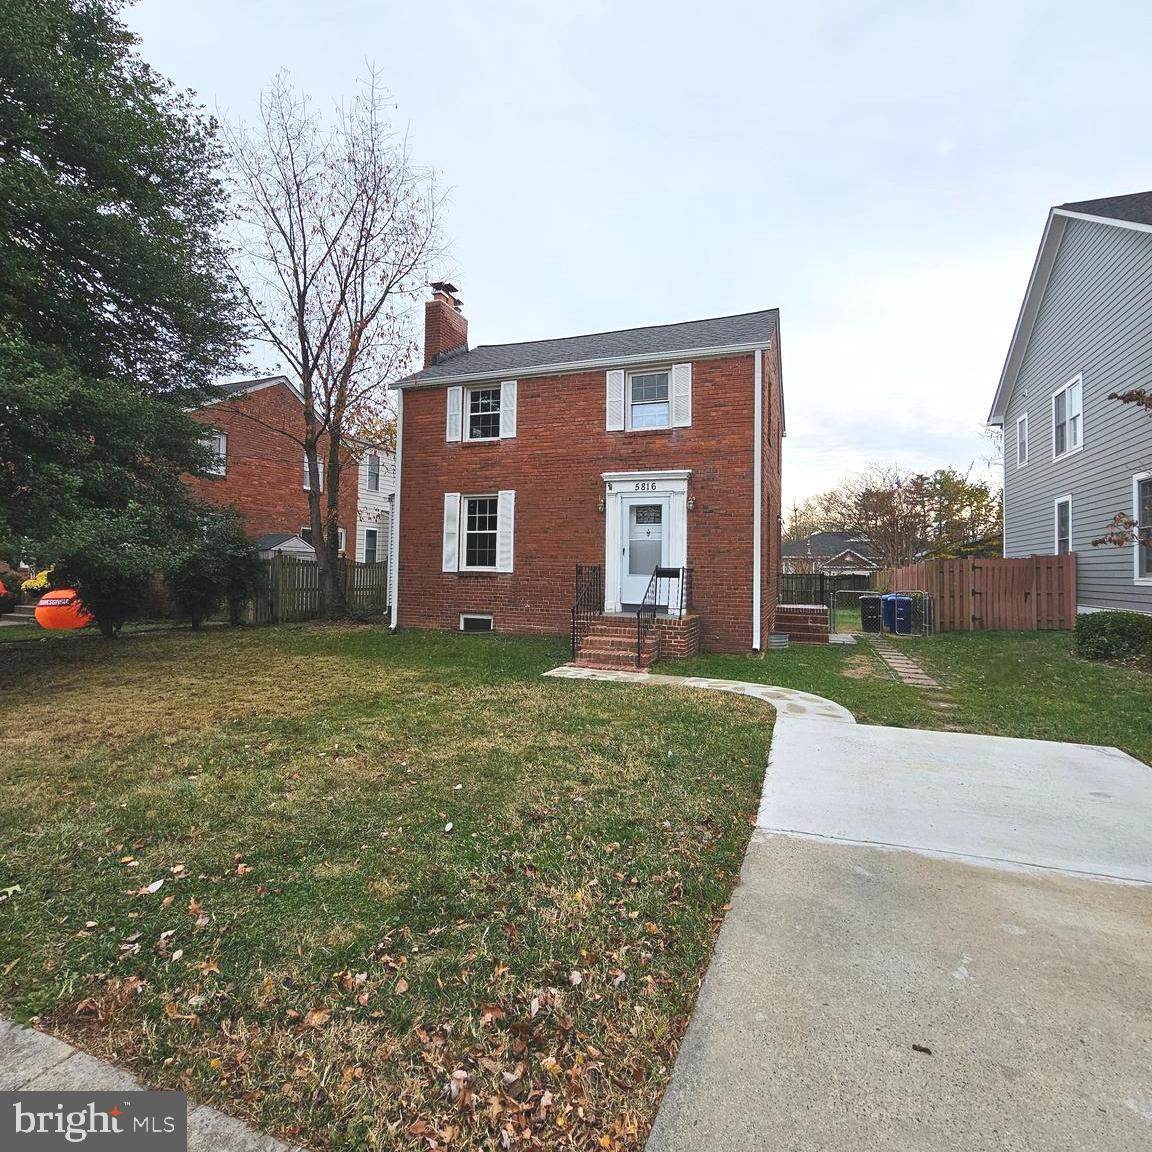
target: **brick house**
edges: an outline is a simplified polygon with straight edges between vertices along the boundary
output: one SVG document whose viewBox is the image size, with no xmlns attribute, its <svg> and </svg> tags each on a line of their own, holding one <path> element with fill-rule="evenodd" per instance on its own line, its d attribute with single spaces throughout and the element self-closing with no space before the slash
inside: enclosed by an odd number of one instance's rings
<svg viewBox="0 0 1152 1152">
<path fill-rule="evenodd" d="M 780 551 L 780 453 L 783 419 L 778 311 L 770 310 L 723 318 L 519 344 L 467 347 L 467 326 L 452 284 L 437 284 L 426 306 L 424 369 L 398 382 L 398 506 L 392 570 L 392 626 L 566 634 L 571 627 L 577 564 L 601 568 L 604 616 L 594 629 L 606 650 L 615 625 L 627 637 L 638 604 L 655 599 L 665 651 L 760 649 L 774 622 Z M 675 574 L 653 583 L 656 567 Z"/>
<path fill-rule="evenodd" d="M 278 547 L 273 538 L 310 540 L 307 473 L 302 446 L 286 436 L 303 434 L 303 397 L 286 377 L 277 376 L 218 385 L 219 398 L 192 413 L 192 418 L 207 425 L 218 463 L 211 475 L 185 478 L 192 495 L 207 503 L 236 506 L 249 534 L 271 550 Z M 381 449 L 356 441 L 355 453 L 344 473 L 340 502 L 341 552 L 358 560 L 383 561 L 388 555 L 395 457 Z"/>
</svg>

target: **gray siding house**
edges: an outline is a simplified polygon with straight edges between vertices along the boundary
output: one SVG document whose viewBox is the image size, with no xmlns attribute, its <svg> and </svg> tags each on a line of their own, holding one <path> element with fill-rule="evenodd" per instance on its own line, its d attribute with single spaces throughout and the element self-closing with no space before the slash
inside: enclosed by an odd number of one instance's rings
<svg viewBox="0 0 1152 1152">
<path fill-rule="evenodd" d="M 1117 513 L 1125 513 L 1152 529 L 1152 418 L 1139 408 L 1109 398 L 1108 394 L 1152 386 L 1152 192 L 1061 205 L 1051 210 L 988 421 L 1004 430 L 1004 554 L 1008 557 L 1076 551 L 1078 610 L 1120 609 L 1152 613 L 1152 550 L 1130 542 L 1126 547 L 1094 546 Z"/>
</svg>

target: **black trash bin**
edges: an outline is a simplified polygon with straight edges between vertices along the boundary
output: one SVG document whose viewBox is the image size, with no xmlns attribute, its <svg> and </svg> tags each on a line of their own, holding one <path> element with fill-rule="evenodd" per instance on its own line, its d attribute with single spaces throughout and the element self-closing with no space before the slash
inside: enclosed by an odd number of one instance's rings
<svg viewBox="0 0 1152 1152">
<path fill-rule="evenodd" d="M 878 634 L 882 631 L 882 623 L 881 598 L 878 594 L 859 597 L 862 632 Z"/>
</svg>

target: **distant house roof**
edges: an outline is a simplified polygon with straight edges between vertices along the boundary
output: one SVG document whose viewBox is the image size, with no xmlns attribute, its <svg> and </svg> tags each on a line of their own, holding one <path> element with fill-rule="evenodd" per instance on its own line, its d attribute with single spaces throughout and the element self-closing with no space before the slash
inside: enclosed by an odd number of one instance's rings
<svg viewBox="0 0 1152 1152">
<path fill-rule="evenodd" d="M 1152 226 L 1152 191 L 1137 193 L 1062 204 L 1057 207 L 1058 211 L 1101 217 L 1131 223 L 1144 224 Z"/>
<path fill-rule="evenodd" d="M 292 550 L 311 551 L 313 547 L 295 533 L 289 532 L 275 532 L 259 536 L 254 543 L 259 552 L 282 550 L 285 545 L 292 545 Z"/>
<path fill-rule="evenodd" d="M 1002 426 L 1012 389 L 1022 364 L 1064 233 L 1070 220 L 1086 219 L 1121 228 L 1147 232 L 1152 231 L 1152 190 L 1130 194 L 1062 204 L 1051 208 L 998 384 L 987 422 L 993 426 Z"/>
<path fill-rule="evenodd" d="M 443 353 L 432 365 L 399 381 L 397 387 L 413 387 L 455 380 L 472 380 L 513 375 L 543 374 L 604 365 L 647 362 L 657 359 L 731 351 L 751 351 L 772 341 L 778 328 L 779 312 L 775 308 L 762 311 L 703 320 L 504 345 L 487 345 Z"/>
<path fill-rule="evenodd" d="M 819 531 L 811 534 L 803 539 L 783 542 L 781 551 L 784 557 L 807 557 L 828 558 L 837 557 L 848 550 L 865 559 L 871 559 L 873 555 L 871 546 L 866 536 L 859 533 L 831 531 Z"/>
<path fill-rule="evenodd" d="M 223 399 L 243 394 L 253 393 L 266 388 L 282 385 L 286 387 L 303 403 L 303 396 L 299 389 L 288 377 L 281 375 L 275 375 L 266 377 L 240 380 L 215 384 L 213 387 L 217 395 L 207 403 L 215 403 Z"/>
</svg>

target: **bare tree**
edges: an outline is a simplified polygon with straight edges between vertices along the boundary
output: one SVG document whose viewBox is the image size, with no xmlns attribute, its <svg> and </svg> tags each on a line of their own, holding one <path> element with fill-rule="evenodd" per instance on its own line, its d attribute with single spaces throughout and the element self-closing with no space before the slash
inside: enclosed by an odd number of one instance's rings
<svg viewBox="0 0 1152 1152">
<path fill-rule="evenodd" d="M 339 503 L 344 469 L 351 457 L 348 436 L 389 421 L 386 383 L 408 368 L 415 351 L 411 306 L 427 278 L 428 264 L 440 255 L 438 221 L 442 204 L 432 172 L 413 165 L 405 140 L 388 123 L 386 95 L 372 70 L 355 97 L 326 118 L 281 74 L 261 97 L 259 123 L 231 125 L 227 131 L 235 196 L 235 242 L 232 269 L 254 337 L 270 348 L 298 385 L 305 404 L 299 442 L 308 478 L 310 522 L 326 613 L 333 618 L 348 612 L 338 562 Z"/>
</svg>

